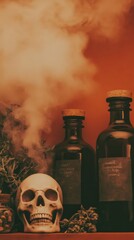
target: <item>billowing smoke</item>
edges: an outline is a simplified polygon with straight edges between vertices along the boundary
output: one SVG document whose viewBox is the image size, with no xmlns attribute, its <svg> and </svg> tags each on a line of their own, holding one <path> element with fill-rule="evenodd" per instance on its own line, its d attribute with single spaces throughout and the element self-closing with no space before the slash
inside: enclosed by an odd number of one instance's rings
<svg viewBox="0 0 134 240">
<path fill-rule="evenodd" d="M 1 106 L 5 108 L 11 105 L 15 106 L 12 113 L 15 119 L 22 122 L 26 128 L 14 128 L 10 121 L 7 122 L 5 129 L 12 138 L 14 142 L 30 149 L 34 146 L 40 144 L 41 130 L 47 133 L 51 131 L 51 124 L 53 120 L 52 110 L 60 106 L 64 106 L 69 101 L 73 99 L 82 92 L 88 93 L 93 89 L 94 85 L 93 77 L 97 69 L 90 60 L 85 57 L 84 51 L 91 36 L 99 37 L 100 36 L 106 37 L 111 39 L 118 35 L 123 21 L 133 2 L 129 0 L 114 0 L 110 1 L 106 0 L 38 0 L 4 0 L 0 2 L 0 98 Z"/>
</svg>

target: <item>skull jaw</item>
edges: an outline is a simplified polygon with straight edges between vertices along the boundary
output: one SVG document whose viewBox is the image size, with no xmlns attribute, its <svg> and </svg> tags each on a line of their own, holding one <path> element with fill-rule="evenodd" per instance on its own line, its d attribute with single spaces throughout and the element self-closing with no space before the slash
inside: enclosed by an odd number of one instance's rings
<svg viewBox="0 0 134 240">
<path fill-rule="evenodd" d="M 46 223 L 42 222 L 34 224 L 30 224 L 27 220 L 27 219 L 24 213 L 22 213 L 21 218 L 22 221 L 24 225 L 24 232 L 42 232 L 47 233 L 60 232 L 60 227 L 59 222 L 60 220 L 59 213 L 56 214 L 56 217 L 54 223 Z"/>
<path fill-rule="evenodd" d="M 24 226 L 24 232 L 40 232 L 49 233 L 60 232 L 60 227 L 55 224 L 41 224 L 39 225 L 35 224 L 29 225 L 31 224 L 28 224 Z"/>
</svg>

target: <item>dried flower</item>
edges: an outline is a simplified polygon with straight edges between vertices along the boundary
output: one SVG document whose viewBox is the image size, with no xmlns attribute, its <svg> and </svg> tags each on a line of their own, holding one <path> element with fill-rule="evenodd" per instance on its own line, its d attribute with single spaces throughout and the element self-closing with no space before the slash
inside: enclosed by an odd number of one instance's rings
<svg viewBox="0 0 134 240">
<path fill-rule="evenodd" d="M 86 232 L 96 232 L 97 230 L 96 226 L 98 218 L 98 214 L 95 212 L 96 208 L 91 207 L 87 210 L 82 207 L 84 206 L 81 206 L 81 209 L 76 212 L 68 221 L 68 219 L 64 219 L 60 222 L 61 232 L 71 233 Z"/>
</svg>

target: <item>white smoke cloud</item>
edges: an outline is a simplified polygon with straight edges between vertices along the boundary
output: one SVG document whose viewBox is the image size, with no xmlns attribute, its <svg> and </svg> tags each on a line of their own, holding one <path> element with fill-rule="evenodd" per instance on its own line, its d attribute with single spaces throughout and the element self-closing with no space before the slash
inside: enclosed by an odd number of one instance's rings
<svg viewBox="0 0 134 240">
<path fill-rule="evenodd" d="M 114 38 L 118 33 L 125 15 L 129 10 L 134 1 L 127 0 L 113 0 L 111 1 L 105 0 L 31 0 L 27 1 L 23 0 L 4 0 L 0 2 L 0 95 L 0 102 L 5 106 L 12 104 L 16 104 L 20 106 L 13 111 L 14 117 L 25 123 L 27 127 L 19 136 L 22 145 L 31 148 L 33 144 L 39 145 L 40 138 L 40 131 L 50 132 L 52 119 L 51 113 L 52 109 L 64 104 L 73 99 L 81 92 L 89 93 L 94 86 L 93 77 L 97 69 L 92 62 L 84 56 L 84 51 L 91 34 L 96 37 L 101 36 L 109 38 Z M 9 128 L 14 141 L 18 143 L 18 134 L 14 134 L 14 129 Z M 6 130 L 8 131 L 8 125 Z"/>
</svg>

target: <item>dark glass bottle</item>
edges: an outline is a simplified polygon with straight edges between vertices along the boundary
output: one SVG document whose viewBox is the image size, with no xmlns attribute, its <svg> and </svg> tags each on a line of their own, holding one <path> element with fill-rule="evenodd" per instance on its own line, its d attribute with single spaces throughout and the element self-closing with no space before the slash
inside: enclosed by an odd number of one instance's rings
<svg viewBox="0 0 134 240">
<path fill-rule="evenodd" d="M 106 100 L 109 104 L 110 118 L 110 122 L 108 128 L 105 130 L 98 136 L 96 149 L 98 174 L 99 200 L 99 209 L 100 213 L 99 230 L 102 231 L 133 231 L 134 229 L 133 221 L 134 213 L 134 205 L 133 201 L 134 187 L 134 129 L 131 124 L 129 114 L 130 110 L 130 103 L 132 100 L 132 95 L 130 91 L 124 90 L 114 90 L 109 92 Z"/>
<path fill-rule="evenodd" d="M 63 193 L 63 205 L 64 209 L 62 218 L 70 218 L 75 212 L 81 208 L 81 205 L 87 209 L 91 206 L 95 207 L 96 203 L 96 184 L 95 186 L 96 177 L 95 168 L 96 170 L 95 159 L 95 152 L 92 147 L 83 140 L 82 135 L 83 121 L 85 118 L 83 110 L 77 109 L 65 109 L 63 112 L 63 118 L 65 125 L 64 124 L 65 132 L 65 136 L 64 141 L 56 145 L 54 149 L 54 168 L 55 172 L 54 177 L 59 183 L 62 189 Z"/>
</svg>

